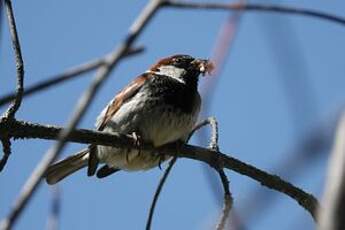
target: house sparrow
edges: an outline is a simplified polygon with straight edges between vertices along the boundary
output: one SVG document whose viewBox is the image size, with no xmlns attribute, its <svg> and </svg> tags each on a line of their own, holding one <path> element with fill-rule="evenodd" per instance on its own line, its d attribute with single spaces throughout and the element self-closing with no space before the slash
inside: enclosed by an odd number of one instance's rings
<svg viewBox="0 0 345 230">
<path fill-rule="evenodd" d="M 200 109 L 201 99 L 197 89 L 198 83 L 198 78 L 200 74 L 204 75 L 211 72 L 213 68 L 213 64 L 207 60 L 194 58 L 188 55 L 174 55 L 160 60 L 147 71 L 139 76 L 115 96 L 115 97 L 105 108 L 98 117 L 96 124 L 97 130 L 107 132 L 118 132 L 126 134 L 133 134 L 136 139 L 145 142 L 151 143 L 156 147 L 169 143 L 180 141 L 185 142 L 187 139 L 197 120 Z M 89 166 L 88 173 L 89 176 L 94 174 L 97 168 L 98 162 L 106 164 L 98 170 L 97 175 L 100 178 L 107 176 L 119 170 L 135 171 L 140 170 L 146 170 L 159 165 L 161 161 L 167 160 L 169 156 L 162 156 L 155 152 L 147 151 L 143 151 L 136 149 L 126 149 L 107 146 L 91 146 L 61 161 L 50 166 L 47 171 L 46 180 L 48 184 L 54 184 L 71 174 L 80 169 Z"/>
</svg>

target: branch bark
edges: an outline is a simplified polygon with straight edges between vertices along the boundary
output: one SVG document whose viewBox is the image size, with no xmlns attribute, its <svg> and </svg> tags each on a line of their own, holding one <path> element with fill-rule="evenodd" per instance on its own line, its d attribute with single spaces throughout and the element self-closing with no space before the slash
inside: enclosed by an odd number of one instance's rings
<svg viewBox="0 0 345 230">
<path fill-rule="evenodd" d="M 4 5 L 6 9 L 7 16 L 9 29 L 10 31 L 13 49 L 14 49 L 16 66 L 17 84 L 16 94 L 14 100 L 13 104 L 7 109 L 4 116 L 9 119 L 13 119 L 15 115 L 21 104 L 23 92 L 24 90 L 24 65 L 19 39 L 17 32 L 15 19 L 12 6 L 11 0 L 5 0 Z"/>
<path fill-rule="evenodd" d="M 151 228 L 153 217 L 154 211 L 159 197 L 161 193 L 163 187 L 175 163 L 176 163 L 177 158 L 175 155 L 170 161 L 168 166 L 160 180 L 157 188 L 154 195 L 153 200 L 150 207 L 148 218 L 147 220 L 145 229 L 148 230 L 152 229 Z"/>
<path fill-rule="evenodd" d="M 190 2 L 171 0 L 167 0 L 164 2 L 164 6 L 169 7 L 184 9 L 189 9 L 222 10 L 226 10 L 247 11 L 270 12 L 279 13 L 292 14 L 312 17 L 320 19 L 325 20 L 345 26 L 345 18 L 331 14 L 315 10 L 294 7 L 278 5 L 270 4 L 260 4 L 248 3 L 244 4 L 240 2 L 238 3 L 206 3 Z"/>
<path fill-rule="evenodd" d="M 216 230 L 221 230 L 225 229 L 226 224 L 231 210 L 233 206 L 233 199 L 232 195 L 230 191 L 229 185 L 229 181 L 223 169 L 218 169 L 220 170 L 217 170 L 221 180 L 223 186 L 224 192 L 224 204 L 221 217 L 219 222 L 217 226 L 216 225 Z"/>
<path fill-rule="evenodd" d="M 17 85 L 16 90 L 15 97 L 13 102 L 8 108 L 1 119 L 2 120 L 15 120 L 15 114 L 20 107 L 23 95 L 24 87 L 24 64 L 21 51 L 20 44 L 17 32 L 15 19 L 13 11 L 12 4 L 10 0 L 5 0 L 4 5 L 6 9 L 9 30 L 11 35 L 12 44 L 15 56 L 16 68 Z M 0 172 L 3 170 L 11 153 L 11 145 L 9 137 L 3 136 L 1 140 L 3 147 L 3 156 L 0 160 Z"/>
<path fill-rule="evenodd" d="M 287 195 L 296 201 L 311 214 L 314 219 L 316 219 L 316 210 L 319 205 L 317 199 L 312 195 L 308 193 L 275 175 L 270 174 L 251 165 L 247 164 L 224 153 L 218 152 L 192 145 L 185 145 L 177 147 L 174 143 L 156 149 L 158 152 L 172 156 L 177 156 L 181 158 L 187 158 L 200 161 L 214 167 L 221 161 L 224 168 L 232 170 L 238 173 L 249 177 L 267 187 Z M 13 121 L 9 122 L 0 122 L 0 138 L 4 135 L 8 135 L 16 139 L 37 138 L 51 140 L 57 140 L 58 134 L 62 131 L 61 127 L 36 124 L 22 121 Z M 116 133 L 111 134 L 102 132 L 83 129 L 73 130 L 67 138 L 67 141 L 88 144 L 93 144 L 118 147 L 123 148 L 138 148 L 135 141 L 132 136 Z M 151 145 L 143 143 L 140 147 L 141 150 L 153 150 L 154 148 Z"/>
</svg>

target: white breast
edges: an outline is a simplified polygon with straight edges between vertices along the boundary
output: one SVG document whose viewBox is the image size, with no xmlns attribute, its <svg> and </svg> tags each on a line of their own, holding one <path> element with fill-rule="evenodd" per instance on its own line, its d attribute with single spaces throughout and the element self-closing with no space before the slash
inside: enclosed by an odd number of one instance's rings
<svg viewBox="0 0 345 230">
<path fill-rule="evenodd" d="M 193 127 L 197 119 L 199 109 L 196 110 L 194 114 L 187 114 L 174 110 L 170 107 L 153 106 L 148 110 L 146 105 L 147 101 L 145 93 L 140 92 L 129 101 L 122 106 L 116 113 L 109 124 L 105 127 L 104 131 L 109 132 L 114 132 L 130 133 L 133 129 L 138 130 L 142 140 L 152 142 L 156 147 L 167 143 L 186 139 L 189 133 Z M 102 146 L 98 146 L 98 156 L 101 162 L 103 162 L 115 168 L 132 171 L 149 169 L 158 165 L 159 159 L 157 153 L 147 152 L 142 152 L 140 153 L 136 150 L 132 150 L 115 148 Z"/>
</svg>

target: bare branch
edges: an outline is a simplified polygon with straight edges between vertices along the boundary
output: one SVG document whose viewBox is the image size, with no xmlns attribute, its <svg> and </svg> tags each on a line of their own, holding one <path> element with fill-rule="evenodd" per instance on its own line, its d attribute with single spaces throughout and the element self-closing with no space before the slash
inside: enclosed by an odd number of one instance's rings
<svg viewBox="0 0 345 230">
<path fill-rule="evenodd" d="M 234 171 L 238 173 L 249 177 L 257 181 L 264 186 L 285 194 L 295 200 L 315 218 L 316 210 L 318 206 L 318 202 L 315 197 L 290 183 L 283 180 L 278 176 L 270 174 L 251 165 L 243 162 L 226 154 L 219 152 L 218 153 L 208 149 L 192 145 L 184 145 L 177 148 L 175 144 L 169 144 L 155 149 L 155 151 L 172 156 L 176 156 L 201 161 L 213 167 L 219 162 L 226 168 Z M 73 130 L 67 138 L 67 141 L 79 143 L 102 145 L 123 148 L 128 148 L 139 149 L 132 136 L 118 133 L 106 133 L 90 130 L 80 129 L 78 130 Z M 61 127 L 51 126 L 47 126 L 20 121 L 14 121 L 10 122 L 0 122 L 0 138 L 7 133 L 15 138 L 37 138 L 51 140 L 57 140 L 59 132 L 63 131 Z M 141 150 L 146 150 L 151 151 L 155 148 L 149 144 L 142 143 L 140 147 Z"/>
<path fill-rule="evenodd" d="M 243 12 L 239 11 L 231 12 L 229 16 L 220 28 L 211 56 L 211 60 L 215 63 L 216 68 L 213 74 L 216 76 L 209 80 L 207 85 L 202 90 L 202 95 L 204 99 L 203 104 L 203 114 L 208 114 L 208 111 L 213 99 L 213 95 L 220 80 L 220 75 L 224 67 L 224 63 L 228 57 L 236 37 L 237 31 L 240 21 Z M 209 184 L 208 188 L 213 192 L 214 197 L 218 205 L 220 202 L 219 198 L 222 191 L 220 187 L 223 186 L 223 208 L 218 225 L 215 227 L 218 229 L 224 229 L 227 221 L 231 216 L 229 215 L 232 208 L 232 204 L 233 202 L 229 187 L 228 181 L 224 172 L 223 168 L 216 169 L 221 179 L 221 186 L 216 179 L 216 175 L 211 168 L 204 166 L 202 168 L 205 176 Z M 238 225 L 241 221 L 238 217 L 236 223 L 232 217 L 231 222 L 228 228 L 233 230 L 237 229 Z M 198 136 L 199 143 L 204 143 L 206 140 L 205 132 L 200 132 Z M 214 144 L 210 146 L 213 150 L 219 150 L 218 144 L 216 149 Z M 245 0 L 241 0 L 241 3 L 245 3 Z M 212 134 L 219 133 L 214 131 L 213 130 Z M 217 127 L 217 122 L 213 126 Z M 234 211 L 231 212 L 234 216 Z M 241 225 L 243 228 L 243 223 Z"/>
<path fill-rule="evenodd" d="M 228 218 L 233 205 L 233 198 L 231 194 L 229 186 L 229 182 L 225 173 L 223 169 L 219 169 L 221 170 L 218 170 L 219 176 L 220 176 L 224 191 L 224 205 L 222 213 L 219 224 L 216 227 L 217 230 L 221 230 L 225 229 L 226 222 Z"/>
<path fill-rule="evenodd" d="M 327 183 L 326 181 L 325 191 L 322 202 L 323 208 L 319 210 L 319 221 L 320 219 L 318 230 L 341 230 L 345 229 L 345 222 L 343 214 L 345 207 L 345 140 L 345 111 L 342 115 L 338 124 L 337 132 L 335 138 L 332 153 L 329 164 L 328 170 Z"/>
<path fill-rule="evenodd" d="M 4 5 L 6 9 L 7 16 L 9 29 L 10 31 L 12 43 L 15 54 L 16 65 L 17 79 L 17 86 L 15 99 L 13 103 L 7 110 L 4 115 L 6 118 L 13 119 L 17 110 L 18 110 L 21 104 L 23 92 L 24 90 L 24 64 L 21 51 L 20 44 L 17 32 L 15 19 L 14 16 L 11 0 L 4 0 Z"/>
<path fill-rule="evenodd" d="M 225 173 L 224 172 L 223 166 L 223 162 L 220 161 L 214 165 L 220 177 L 223 186 L 224 192 L 224 205 L 221 217 L 219 222 L 217 226 L 216 227 L 217 230 L 221 230 L 225 229 L 226 222 L 228 218 L 233 205 L 233 199 L 230 190 L 229 185 L 229 181 Z M 214 117 L 210 117 L 201 122 L 194 128 L 193 132 L 198 129 L 206 125 L 210 125 L 212 130 L 211 131 L 211 137 L 209 147 L 212 151 L 217 152 L 219 151 L 218 136 L 219 131 L 218 130 L 218 125 L 217 121 Z"/>
<path fill-rule="evenodd" d="M 146 224 L 146 230 L 150 230 L 151 228 L 152 221 L 154 212 L 159 196 L 167 178 L 172 168 L 176 162 L 177 158 L 178 157 L 174 156 L 173 159 L 171 159 L 168 166 L 160 180 L 157 188 L 155 192 L 153 200 L 150 207 L 149 214 Z"/>
<path fill-rule="evenodd" d="M 208 118 L 198 123 L 193 129 L 189 135 L 188 141 L 192 136 L 193 136 L 196 131 L 207 125 L 210 125 L 211 127 L 211 135 L 209 147 L 210 148 L 214 150 L 218 150 L 219 149 L 218 144 L 218 125 L 216 119 L 213 117 L 208 117 Z"/>
<path fill-rule="evenodd" d="M 31 96 L 33 94 L 49 88 L 76 78 L 87 72 L 94 70 L 98 68 L 106 63 L 106 57 L 102 57 L 95 60 L 90 61 L 71 68 L 62 73 L 52 77 L 47 80 L 44 80 L 26 88 L 23 94 L 23 97 Z M 0 98 L 0 106 L 4 105 L 10 102 L 15 99 L 16 93 L 10 93 L 5 95 Z M 130 57 L 134 55 L 138 54 L 144 51 L 144 46 L 140 46 L 129 50 L 125 57 Z"/>
<path fill-rule="evenodd" d="M 23 95 L 25 98 L 25 96 L 29 96 L 33 94 L 42 90 L 47 89 L 52 86 L 56 86 L 57 84 L 65 82 L 69 80 L 71 80 L 79 76 L 84 73 L 91 71 L 98 68 L 99 67 L 104 64 L 104 58 L 98 58 L 100 59 L 93 60 L 89 62 L 85 63 L 82 64 L 67 70 L 66 71 L 51 78 L 50 79 L 41 81 L 34 85 L 27 87 Z M 6 95 L 5 95 L 0 98 L 0 106 L 4 105 L 12 101 L 15 97 L 15 93 L 10 93 Z"/>
<path fill-rule="evenodd" d="M 233 199 L 229 186 L 229 181 L 224 171 L 223 167 L 222 162 L 218 162 L 217 168 L 216 169 L 218 172 L 219 176 L 220 176 L 224 191 L 224 205 L 220 221 L 216 228 L 217 230 L 221 230 L 225 229 L 226 222 L 228 218 L 233 205 Z M 218 124 L 217 120 L 213 117 L 209 117 L 207 120 L 208 124 L 211 126 L 212 130 L 211 135 L 211 139 L 209 147 L 212 151 L 218 152 L 219 150 L 218 137 L 219 130 L 218 132 Z"/>
<path fill-rule="evenodd" d="M 1 140 L 3 148 L 3 154 L 4 152 L 3 156 L 0 161 L 0 172 L 1 172 L 6 164 L 9 157 L 11 153 L 11 143 L 9 138 L 8 137 L 5 137 L 1 138 Z"/>
<path fill-rule="evenodd" d="M 134 42 L 139 35 L 153 16 L 161 6 L 161 0 L 151 0 L 131 26 L 127 36 L 117 49 L 107 57 L 106 64 L 100 67 L 97 72 L 92 83 L 91 84 L 81 97 L 78 102 L 72 116 L 67 125 L 67 128 L 62 130 L 58 137 L 58 142 L 45 154 L 43 158 L 24 185 L 14 206 L 4 223 L 4 229 L 11 229 L 13 225 L 19 216 L 37 188 L 45 173 L 50 164 L 56 159 L 63 149 L 71 133 L 79 123 L 94 98 L 95 95 L 112 71 L 123 57 L 125 57 Z"/>
<path fill-rule="evenodd" d="M 289 196 L 295 200 L 311 214 L 314 219 L 316 219 L 316 211 L 318 207 L 318 202 L 316 198 L 312 195 L 305 192 L 301 189 L 283 180 L 279 177 L 275 175 L 270 174 L 253 166 L 240 161 L 232 157 L 222 153 L 218 153 L 211 151 L 195 146 L 185 145 L 182 152 L 179 156 L 202 161 L 211 165 L 217 164 L 214 162 L 222 162 L 224 168 L 230 169 L 236 172 L 249 177 L 259 182 L 263 185 L 271 189 L 284 193 Z"/>
<path fill-rule="evenodd" d="M 22 97 L 24 89 L 24 67 L 19 40 L 17 32 L 15 20 L 11 0 L 5 0 L 4 5 L 6 9 L 8 24 L 11 36 L 12 44 L 14 51 L 15 55 L 17 78 L 17 83 L 16 92 L 15 96 L 14 101 L 9 107 L 1 119 L 4 120 L 13 120 L 17 111 L 21 105 Z M 0 172 L 3 170 L 11 153 L 11 145 L 10 141 L 9 136 L 4 136 L 1 140 L 3 146 L 4 154 L 0 161 Z"/>
<path fill-rule="evenodd" d="M 245 4 L 241 3 L 206 3 L 188 2 L 172 0 L 167 0 L 164 2 L 164 6 L 185 9 L 196 9 L 231 10 L 248 11 L 269 12 L 282 13 L 299 15 L 312 17 L 325 20 L 343 25 L 345 25 L 345 18 L 338 16 L 318 11 L 314 10 L 300 8 L 287 6 L 283 6 L 271 4 L 259 4 L 249 3 Z"/>
</svg>

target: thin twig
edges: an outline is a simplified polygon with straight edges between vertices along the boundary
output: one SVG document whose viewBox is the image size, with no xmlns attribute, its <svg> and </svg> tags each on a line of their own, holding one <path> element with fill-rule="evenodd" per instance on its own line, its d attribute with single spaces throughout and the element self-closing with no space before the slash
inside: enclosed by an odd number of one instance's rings
<svg viewBox="0 0 345 230">
<path fill-rule="evenodd" d="M 345 140 L 345 111 L 341 117 L 338 123 L 337 131 L 335 136 L 333 148 L 331 157 L 329 162 L 327 180 L 324 194 L 322 202 L 323 208 L 319 210 L 319 225 L 318 230 L 341 230 L 345 229 L 345 222 L 343 214 L 345 207 Z"/>
<path fill-rule="evenodd" d="M 218 150 L 218 125 L 216 119 L 213 117 L 209 117 L 205 119 L 197 124 L 193 129 L 189 135 L 188 141 L 192 136 L 193 136 L 196 131 L 207 125 L 210 125 L 211 127 L 211 135 L 209 147 L 212 149 L 214 149 Z"/>
<path fill-rule="evenodd" d="M 4 116 L 9 119 L 13 119 L 17 110 L 18 110 L 21 104 L 23 92 L 24 90 L 24 64 L 21 51 L 20 44 L 17 32 L 15 19 L 14 16 L 11 0 L 5 0 L 4 5 L 6 9 L 7 14 L 8 24 L 11 36 L 12 44 L 15 53 L 16 67 L 17 81 L 16 94 L 15 99 L 12 105 L 6 111 Z"/>
<path fill-rule="evenodd" d="M 14 15 L 11 0 L 5 0 L 4 5 L 6 9 L 7 16 L 8 22 L 8 26 L 10 31 L 13 49 L 15 54 L 17 82 L 16 91 L 14 101 L 8 108 L 1 119 L 4 120 L 14 120 L 15 114 L 19 108 L 21 104 L 24 88 L 24 63 L 22 57 L 19 39 L 18 37 Z M 11 153 L 11 149 L 10 136 L 6 135 L 1 139 L 3 146 L 4 154 L 0 161 L 0 172 L 3 170 Z"/>
<path fill-rule="evenodd" d="M 50 164 L 55 160 L 64 148 L 67 141 L 71 133 L 79 123 L 101 86 L 109 76 L 111 72 L 119 62 L 128 52 L 136 39 L 153 16 L 161 6 L 161 0 L 151 0 L 131 26 L 127 36 L 117 49 L 109 56 L 107 58 L 107 65 L 104 65 L 99 68 L 90 86 L 84 93 L 79 100 L 71 117 L 71 118 L 67 124 L 67 128 L 62 130 L 59 134 L 58 142 L 50 149 L 49 149 L 24 185 L 12 209 L 4 222 L 4 229 L 11 229 L 13 225 L 24 209 L 24 208 L 37 188 L 45 173 Z"/>
<path fill-rule="evenodd" d="M 100 58 L 77 66 L 67 70 L 66 71 L 62 73 L 52 77 L 47 80 L 42 80 L 44 81 L 39 82 L 34 85 L 27 87 L 23 95 L 24 97 L 29 96 L 37 92 L 47 89 L 52 86 L 55 86 L 60 83 L 66 82 L 66 81 L 74 79 L 79 76 L 82 76 L 82 74 L 93 70 L 99 67 L 104 64 L 104 58 Z M 12 101 L 15 97 L 15 93 L 10 93 L 6 95 L 3 95 L 0 99 L 0 106 L 4 105 Z"/>
<path fill-rule="evenodd" d="M 231 54 L 231 48 L 233 47 L 241 17 L 243 12 L 239 11 L 231 12 L 229 16 L 220 28 L 211 56 L 211 60 L 215 63 L 216 68 L 213 73 L 214 77 L 207 82 L 206 86 L 202 88 L 203 106 L 202 114 L 207 115 L 209 114 L 209 109 L 213 99 L 215 90 L 220 81 L 221 73 L 223 71 L 226 60 Z M 226 177 L 223 168 L 216 169 L 219 174 L 217 176 L 210 167 L 203 166 L 202 168 L 205 176 L 209 184 L 208 188 L 212 191 L 216 202 L 220 207 L 220 194 L 224 193 L 222 201 L 223 209 L 218 226 L 217 224 L 218 229 L 223 229 L 227 220 L 231 217 L 228 213 L 232 210 L 232 199 L 230 203 L 231 194 L 230 190 L 226 190 L 229 186 L 224 184 L 227 180 L 223 180 L 222 175 Z M 239 226 L 244 227 L 242 223 L 238 217 L 236 222 L 231 218 L 231 225 L 228 227 L 234 230 Z M 206 136 L 205 132 L 199 132 L 198 139 L 199 143 L 204 143 L 206 140 Z M 221 178 L 222 184 L 220 186 L 217 177 L 219 175 Z M 223 187 L 223 191 L 221 191 L 221 186 Z M 242 0 L 243 4 L 246 0 Z M 231 214 L 235 214 L 233 210 Z"/>
<path fill-rule="evenodd" d="M 101 66 L 106 64 L 106 56 L 98 59 L 90 61 L 71 68 L 62 73 L 52 77 L 47 80 L 43 80 L 31 86 L 26 87 L 26 89 L 23 94 L 23 97 L 31 96 L 33 94 L 49 88 L 76 78 L 87 72 L 97 69 Z M 16 93 L 13 92 L 3 96 L 0 99 L 0 106 L 4 105 L 10 102 L 15 99 Z M 138 54 L 144 51 L 144 46 L 140 46 L 129 50 L 125 57 L 130 57 L 134 55 Z"/>
<path fill-rule="evenodd" d="M 216 227 L 217 230 L 221 230 L 225 229 L 226 222 L 228 218 L 233 205 L 233 198 L 231 194 L 229 186 L 229 182 L 225 173 L 223 169 L 219 169 L 221 170 L 217 170 L 219 175 L 220 176 L 224 191 L 224 204 L 221 217 L 219 222 L 217 226 Z"/>
<path fill-rule="evenodd" d="M 160 180 L 158 186 L 156 190 L 150 207 L 149 214 L 146 224 L 146 230 L 150 230 L 151 228 L 152 221 L 154 212 L 159 196 L 167 178 L 171 170 L 176 162 L 177 158 L 175 155 L 170 161 L 168 166 Z"/>
<path fill-rule="evenodd" d="M 317 199 L 312 195 L 305 192 L 301 189 L 275 175 L 270 174 L 251 165 L 243 162 L 226 154 L 214 152 L 208 149 L 192 145 L 187 145 L 179 146 L 178 153 L 176 149 L 176 145 L 172 144 L 158 148 L 158 149 L 149 144 L 141 143 L 140 150 L 154 151 L 169 155 L 192 159 L 204 162 L 212 166 L 218 162 L 222 162 L 223 166 L 238 173 L 249 177 L 257 181 L 264 186 L 287 195 L 298 202 L 303 207 L 315 218 L 316 210 L 318 203 Z M 67 138 L 67 141 L 79 143 L 100 145 L 111 146 L 121 148 L 127 148 L 138 149 L 132 136 L 118 133 L 106 133 L 90 130 L 81 129 L 77 130 L 73 130 Z M 0 139 L 5 131 L 14 138 L 37 138 L 51 140 L 58 140 L 58 135 L 62 129 L 61 127 L 43 125 L 20 121 L 13 121 L 11 122 L 0 122 Z"/>
<path fill-rule="evenodd" d="M 215 117 L 209 117 L 207 120 L 209 124 L 211 127 L 211 135 L 209 147 L 211 149 L 214 151 L 219 151 L 218 136 L 219 138 L 218 124 L 217 119 L 216 121 Z"/>
<path fill-rule="evenodd" d="M 7 137 L 5 137 L 1 139 L 2 144 L 3 148 L 3 156 L 0 161 L 0 172 L 1 172 L 6 164 L 9 157 L 11 153 L 11 143 L 9 138 Z"/>
<path fill-rule="evenodd" d="M 218 173 L 220 177 L 221 181 L 224 191 L 224 202 L 222 214 L 219 222 L 217 226 L 216 227 L 217 230 L 221 230 L 225 229 L 225 225 L 228 218 L 233 205 L 233 200 L 232 195 L 230 191 L 229 185 L 229 181 L 224 171 L 222 162 L 218 162 L 215 168 Z M 218 128 L 218 124 L 217 120 L 213 117 L 210 117 L 205 120 L 199 124 L 199 128 L 200 127 L 207 125 L 207 124 L 211 126 L 211 135 L 209 147 L 212 151 L 217 152 L 219 151 L 218 136 L 219 131 Z"/>
<path fill-rule="evenodd" d="M 204 3 L 190 2 L 171 0 L 167 0 L 164 2 L 164 6 L 185 9 L 198 9 L 229 10 L 251 11 L 266 12 L 270 12 L 292 14 L 306 16 L 308 16 L 329 21 L 343 25 L 345 25 L 345 18 L 331 14 L 315 10 L 299 8 L 295 7 L 270 4 L 259 4 L 249 3 L 245 4 L 241 3 Z"/>
</svg>

